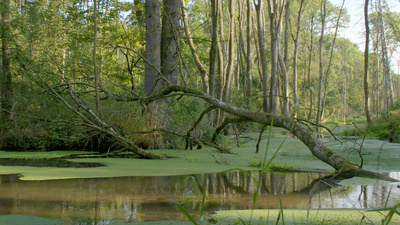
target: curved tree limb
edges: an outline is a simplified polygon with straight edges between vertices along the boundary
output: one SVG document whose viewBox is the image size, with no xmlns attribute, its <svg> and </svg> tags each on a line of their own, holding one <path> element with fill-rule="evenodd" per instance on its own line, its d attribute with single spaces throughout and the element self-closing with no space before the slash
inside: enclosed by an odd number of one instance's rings
<svg viewBox="0 0 400 225">
<path fill-rule="evenodd" d="M 191 128 L 187 131 L 186 138 L 186 144 L 185 149 L 191 148 L 189 149 L 192 150 L 192 141 L 191 134 L 192 132 L 197 126 L 201 121 L 206 114 L 216 108 L 217 107 L 211 106 L 210 106 L 201 113 L 199 117 L 195 122 Z"/>
<path fill-rule="evenodd" d="M 172 93 L 176 92 L 200 98 L 212 105 L 234 116 L 243 118 L 249 121 L 256 122 L 262 124 L 271 125 L 273 121 L 274 126 L 283 128 L 290 131 L 294 135 L 308 147 L 312 154 L 320 160 L 326 163 L 341 173 L 348 174 L 355 176 L 378 178 L 393 181 L 397 180 L 384 175 L 359 168 L 353 165 L 346 159 L 327 147 L 307 128 L 302 124 L 294 119 L 283 115 L 275 115 L 267 113 L 250 111 L 233 106 L 225 103 L 202 92 L 192 88 L 179 86 L 169 86 L 157 94 L 145 99 L 149 100 L 163 96 L 167 96 Z"/>
<path fill-rule="evenodd" d="M 216 141 L 217 137 L 224 128 L 228 125 L 232 123 L 237 123 L 250 122 L 251 120 L 246 119 L 248 118 L 241 117 L 237 117 L 235 118 L 225 118 L 222 124 L 216 129 L 214 133 L 211 141 L 214 143 L 216 143 Z"/>
</svg>

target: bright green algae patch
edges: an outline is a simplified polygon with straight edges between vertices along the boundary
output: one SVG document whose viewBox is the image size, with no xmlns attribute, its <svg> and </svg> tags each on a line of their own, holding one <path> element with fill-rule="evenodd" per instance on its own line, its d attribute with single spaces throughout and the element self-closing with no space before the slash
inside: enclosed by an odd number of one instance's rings
<svg viewBox="0 0 400 225">
<path fill-rule="evenodd" d="M 19 215 L 0 215 L 0 225 L 49 225 L 53 225 L 64 224 L 61 220 L 51 219 L 41 217 L 37 216 Z"/>
<path fill-rule="evenodd" d="M 297 139 L 289 137 L 282 129 L 274 129 L 267 150 L 267 131 L 261 143 L 259 153 L 255 153 L 258 133 L 246 133 L 239 138 L 239 148 L 235 143 L 235 139 L 231 139 L 222 143 L 230 143 L 229 146 L 235 154 L 222 154 L 210 147 L 206 147 L 200 150 L 150 150 L 153 152 L 170 156 L 171 158 L 163 160 L 154 160 L 130 158 L 92 158 L 68 159 L 74 162 L 84 162 L 101 163 L 108 166 L 89 168 L 67 168 L 15 166 L 0 166 L 0 174 L 22 174 L 22 180 L 38 180 L 105 177 L 132 176 L 161 176 L 184 175 L 220 172 L 236 168 L 247 170 L 256 170 L 260 168 L 255 165 L 260 165 L 265 152 L 267 151 L 267 161 L 275 152 L 282 143 L 283 144 L 272 163 L 280 167 L 308 171 L 315 171 L 330 172 L 334 170 L 328 165 L 315 158 L 307 147 Z M 398 163 L 400 159 L 400 144 L 395 144 L 374 140 L 365 140 L 363 148 L 364 168 L 380 172 L 399 171 Z M 94 154 L 89 152 L 75 151 L 31 152 L 8 152 L 0 151 L 0 158 L 21 158 L 25 159 L 44 158 L 56 158 L 63 157 L 73 154 Z M 322 140 L 331 148 L 355 163 L 359 163 L 359 158 L 352 148 L 355 142 L 346 142 L 334 143 L 332 138 Z"/>
<path fill-rule="evenodd" d="M 171 158 L 163 160 L 155 160 L 128 158 L 96 158 L 70 159 L 70 161 L 79 162 L 95 162 L 108 165 L 104 167 L 86 168 L 57 168 L 17 166 L 0 166 L 0 174 L 22 174 L 21 180 L 38 180 L 59 179 L 82 178 L 110 177 L 127 176 L 161 176 L 184 175 L 221 172 L 227 170 L 238 168 L 246 170 L 256 170 L 260 168 L 252 166 L 262 161 L 266 147 L 266 139 L 261 143 L 260 152 L 255 154 L 255 144 L 259 134 L 253 133 L 241 138 L 240 148 L 232 144 L 230 147 L 235 154 L 223 154 L 218 152 L 210 147 L 206 147 L 200 150 L 152 150 L 152 152 L 169 155 Z M 290 153 L 276 158 L 274 162 L 278 164 L 288 164 L 293 165 L 293 168 L 300 168 L 303 170 L 318 170 L 331 171 L 329 166 L 313 157 L 308 149 L 302 143 L 297 140 L 289 138 L 285 140 L 283 135 L 275 135 L 271 141 L 267 156 L 271 157 L 280 144 L 285 141 L 281 150 L 290 151 Z M 72 154 L 83 154 L 78 152 L 58 151 L 60 152 L 49 152 L 48 156 L 43 152 L 39 152 L 37 157 L 33 152 L 0 152 L 0 158 L 20 158 L 39 157 L 43 158 L 60 157 Z"/>
<path fill-rule="evenodd" d="M 279 216 L 279 224 L 283 224 L 282 217 L 286 225 L 317 225 L 324 224 L 337 225 L 370 224 L 382 224 L 382 222 L 389 211 L 373 211 L 350 209 L 326 209 L 314 210 L 292 209 L 283 209 L 283 217 Z M 271 209 L 267 210 L 240 210 L 218 211 L 213 215 L 205 217 L 204 222 L 197 222 L 200 224 L 242 224 L 241 220 L 247 223 L 245 224 L 277 224 L 277 221 L 280 210 L 276 209 Z M 17 225 L 21 224 L 30 225 L 64 224 L 67 221 L 43 218 L 37 216 L 15 215 L 0 215 L 0 225 Z M 174 224 L 185 225 L 193 224 L 188 221 L 165 221 L 143 222 L 136 222 L 128 223 L 116 221 L 109 223 L 113 225 L 120 225 L 124 224 L 129 225 L 170 225 Z M 394 214 L 389 224 L 400 224 L 400 216 Z"/>
<path fill-rule="evenodd" d="M 348 224 L 372 224 L 381 224 L 383 220 L 389 211 L 371 211 L 351 209 L 326 209 L 314 210 L 292 209 L 284 209 L 283 214 L 284 224 L 320 225 L 321 224 L 339 225 Z M 233 224 L 239 221 L 239 219 L 251 224 L 276 224 L 280 210 L 276 209 L 271 209 L 269 210 L 241 210 L 217 211 L 214 215 L 210 216 L 217 221 L 224 221 L 228 224 Z M 400 216 L 394 215 L 390 224 L 400 224 Z M 280 223 L 282 225 L 282 216 L 279 217 Z"/>
</svg>

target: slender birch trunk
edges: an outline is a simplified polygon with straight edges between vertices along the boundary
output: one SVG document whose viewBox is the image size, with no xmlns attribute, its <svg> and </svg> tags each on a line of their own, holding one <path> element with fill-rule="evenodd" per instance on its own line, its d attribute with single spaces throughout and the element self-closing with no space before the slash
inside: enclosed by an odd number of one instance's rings
<svg viewBox="0 0 400 225">
<path fill-rule="evenodd" d="M 312 115 L 313 111 L 313 97 L 314 99 L 313 92 L 311 78 L 311 73 L 312 57 L 313 53 L 314 37 L 314 0 L 313 0 L 312 5 L 311 19 L 310 36 L 310 43 L 309 56 L 308 67 L 307 72 L 308 70 L 307 76 L 309 92 L 309 102 L 310 100 L 309 107 L 308 120 L 311 120 Z"/>
<path fill-rule="evenodd" d="M 323 69 L 323 44 L 325 27 L 326 11 L 326 0 L 325 0 L 321 2 L 321 19 L 322 25 L 320 38 L 319 43 L 319 77 L 318 96 L 318 106 L 316 120 L 316 124 L 319 125 L 321 124 L 322 110 L 322 86 L 324 70 Z M 317 127 L 317 131 L 319 131 L 319 127 Z"/>
<path fill-rule="evenodd" d="M 368 72 L 369 58 L 369 47 L 370 37 L 369 39 L 370 33 L 368 11 L 369 0 L 365 0 L 364 11 L 365 28 L 366 32 L 365 36 L 365 40 L 364 63 L 364 77 L 363 81 L 364 87 L 364 99 L 366 118 L 368 126 L 370 126 L 372 122 L 371 120 L 370 113 L 369 99 L 368 90 L 368 76 L 369 70 Z"/>
<path fill-rule="evenodd" d="M 264 112 L 268 112 L 270 107 L 270 99 L 268 95 L 269 89 L 269 80 L 268 69 L 265 44 L 266 43 L 265 38 L 265 32 L 263 20 L 263 0 L 258 0 L 258 3 L 254 0 L 255 9 L 256 9 L 258 37 L 259 53 L 259 57 L 261 61 L 261 66 L 262 78 L 263 84 L 262 82 L 263 104 L 263 108 Z"/>
<path fill-rule="evenodd" d="M 300 6 L 297 19 L 297 27 L 296 36 L 294 42 L 293 70 L 293 96 L 294 106 L 293 115 L 296 119 L 297 115 L 298 105 L 297 86 L 297 72 L 298 52 L 298 46 L 300 31 L 300 24 L 303 8 L 304 0 L 301 0 Z"/>
<path fill-rule="evenodd" d="M 246 43 L 247 41 L 246 61 L 246 89 L 247 102 L 250 106 L 251 105 L 252 99 L 252 64 L 251 53 L 252 49 L 251 47 L 252 31 L 251 26 L 252 28 L 252 9 L 251 0 L 247 0 L 247 26 L 246 30 L 247 36 Z"/>
</svg>

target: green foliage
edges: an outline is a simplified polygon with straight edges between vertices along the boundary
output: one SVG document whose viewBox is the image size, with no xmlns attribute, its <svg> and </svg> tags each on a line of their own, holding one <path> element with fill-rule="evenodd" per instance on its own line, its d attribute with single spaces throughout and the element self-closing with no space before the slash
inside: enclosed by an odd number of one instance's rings
<svg viewBox="0 0 400 225">
<path fill-rule="evenodd" d="M 400 143 L 400 108 L 394 109 L 382 114 L 379 118 L 374 119 L 373 123 L 371 124 L 369 128 L 366 126 L 357 126 L 357 128 L 349 129 L 344 130 L 341 134 L 345 136 L 363 136 L 365 135 L 371 137 L 375 137 L 381 140 L 387 140 L 391 142 Z M 356 119 L 357 124 L 364 121 L 366 119 Z"/>
<path fill-rule="evenodd" d="M 276 164 L 272 163 L 274 164 L 270 165 L 269 170 L 279 172 L 287 172 L 291 170 L 292 170 L 296 169 L 291 165 L 287 164 Z"/>
</svg>

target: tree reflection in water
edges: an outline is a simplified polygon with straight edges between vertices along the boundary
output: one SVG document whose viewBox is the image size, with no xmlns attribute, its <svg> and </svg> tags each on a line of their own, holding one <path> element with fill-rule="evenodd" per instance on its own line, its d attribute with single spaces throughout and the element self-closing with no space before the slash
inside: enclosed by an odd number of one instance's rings
<svg viewBox="0 0 400 225">
<path fill-rule="evenodd" d="M 127 222 L 140 221 L 173 220 L 186 220 L 183 214 L 173 207 L 171 200 L 179 202 L 196 195 L 195 189 L 191 180 L 184 176 L 150 177 L 130 177 L 36 181 L 20 181 L 17 175 L 1 175 L 0 180 L 0 214 L 18 214 L 59 217 L 67 218 L 73 221 L 88 222 L 122 220 Z M 394 204 L 396 199 L 400 199 L 400 189 L 395 186 L 377 184 L 360 186 L 343 186 L 337 185 L 336 180 L 317 173 L 267 173 L 260 175 L 258 171 L 251 171 L 252 177 L 263 178 L 260 186 L 249 177 L 241 172 L 236 172 L 194 175 L 201 190 L 206 190 L 206 211 L 211 212 L 216 210 L 239 209 L 252 209 L 253 192 L 256 188 L 260 191 L 255 208 L 280 208 L 279 195 L 285 208 L 372 208 L 384 206 L 390 192 L 389 205 Z M 198 212 L 199 202 L 189 201 L 183 205 L 192 213 Z"/>
</svg>

